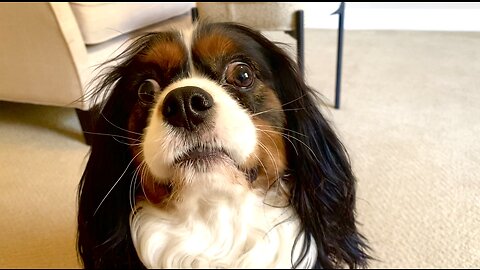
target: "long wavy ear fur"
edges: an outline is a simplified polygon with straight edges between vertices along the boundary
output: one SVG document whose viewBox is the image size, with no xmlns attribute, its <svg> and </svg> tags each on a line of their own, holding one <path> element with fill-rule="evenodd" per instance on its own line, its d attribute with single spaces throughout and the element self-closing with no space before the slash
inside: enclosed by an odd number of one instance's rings
<svg viewBox="0 0 480 270">
<path fill-rule="evenodd" d="M 94 129 L 95 137 L 92 143 L 90 157 L 79 185 L 78 195 L 79 201 L 77 247 L 85 268 L 128 268 L 141 269 L 145 268 L 137 256 L 130 236 L 129 217 L 132 208 L 131 203 L 132 193 L 136 187 L 131 187 L 135 168 L 132 162 L 133 156 L 128 145 L 128 139 L 133 134 L 127 130 L 127 121 L 132 104 L 128 104 L 133 99 L 128 97 L 125 85 L 129 73 L 128 68 L 134 56 L 149 44 L 150 34 L 147 34 L 136 41 L 120 55 L 111 61 L 123 61 L 118 65 L 109 69 L 99 77 L 99 84 L 92 94 L 91 98 L 99 98 L 103 101 L 96 107 L 97 117 Z"/>
<path fill-rule="evenodd" d="M 128 198 L 132 197 L 129 193 L 130 181 L 122 180 L 122 174 L 125 169 L 123 177 L 131 179 L 133 168 L 129 163 L 132 158 L 127 148 L 112 138 L 102 137 L 96 139 L 92 145 L 92 149 L 86 169 L 82 177 L 79 192 L 78 239 L 78 250 L 83 260 L 85 268 L 115 268 L 138 267 L 142 266 L 137 257 L 130 237 L 129 221 L 130 207 Z M 114 131 L 101 124 L 97 126 L 97 132 L 109 134 Z"/>
<path fill-rule="evenodd" d="M 356 180 L 353 174 L 347 152 L 330 125 L 321 112 L 319 107 L 322 103 L 314 90 L 308 87 L 298 71 L 297 66 L 284 51 L 262 36 L 257 32 L 233 23 L 232 27 L 248 35 L 261 45 L 272 69 L 274 76 L 275 89 L 283 105 L 287 120 L 286 136 L 293 138 L 288 146 L 288 165 L 290 174 L 295 182 L 292 202 L 302 222 L 303 230 L 308 237 L 303 245 L 303 254 L 307 254 L 310 240 L 314 240 L 318 250 L 316 268 L 340 268 L 346 265 L 351 268 L 366 267 L 367 261 L 371 257 L 366 253 L 369 249 L 365 239 L 357 230 L 355 219 L 355 204 Z"/>
<path fill-rule="evenodd" d="M 121 137 L 99 136 L 93 141 L 90 157 L 80 183 L 79 192 L 78 235 L 78 250 L 83 260 L 85 268 L 144 268 L 139 260 L 134 249 L 130 236 L 129 221 L 129 216 L 131 209 L 129 198 L 133 195 L 129 194 L 134 167 L 130 162 L 133 158 L 128 147 L 120 141 L 126 141 Z M 102 117 L 98 119 L 95 132 L 105 134 L 118 134 L 118 136 L 126 136 L 110 123 L 114 123 L 117 127 L 124 127 L 124 123 L 118 122 L 117 116 L 111 115 L 112 104 L 108 104 L 103 111 L 103 115 L 108 121 Z"/>
</svg>

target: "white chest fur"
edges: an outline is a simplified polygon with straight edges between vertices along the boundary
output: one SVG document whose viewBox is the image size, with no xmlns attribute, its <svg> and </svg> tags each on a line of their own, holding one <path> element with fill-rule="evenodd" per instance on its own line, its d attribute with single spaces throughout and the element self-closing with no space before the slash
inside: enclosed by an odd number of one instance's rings
<svg viewBox="0 0 480 270">
<path fill-rule="evenodd" d="M 232 184 L 213 186 L 199 182 L 182 191 L 182 201 L 176 203 L 167 209 L 161 209 L 144 202 L 139 203 L 137 212 L 131 217 L 131 230 L 132 238 L 138 254 L 143 263 L 150 268 L 291 268 L 293 263 L 297 258 L 303 239 L 299 243 L 292 258 L 292 251 L 298 232 L 298 221 L 292 207 L 273 207 L 264 203 L 264 195 L 258 195 L 253 191 L 240 185 Z M 315 244 L 311 245 L 310 251 L 299 267 L 306 268 L 311 268 L 315 260 Z M 215 183 L 223 182 L 216 179 Z"/>
</svg>

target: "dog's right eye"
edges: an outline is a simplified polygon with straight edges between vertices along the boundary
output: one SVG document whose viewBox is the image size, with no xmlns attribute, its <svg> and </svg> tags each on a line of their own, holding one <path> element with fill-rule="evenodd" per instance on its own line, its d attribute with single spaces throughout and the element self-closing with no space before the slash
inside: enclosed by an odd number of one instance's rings
<svg viewBox="0 0 480 270">
<path fill-rule="evenodd" d="M 229 64 L 226 71 L 226 82 L 234 86 L 238 89 L 245 91 L 250 89 L 253 84 L 255 79 L 254 74 L 250 66 L 242 62 L 234 62 Z"/>
<path fill-rule="evenodd" d="M 158 83 L 155 80 L 151 79 L 147 79 L 139 86 L 138 91 L 138 96 L 141 102 L 147 105 L 153 103 L 155 99 L 156 93 L 160 92 L 160 87 Z"/>
</svg>

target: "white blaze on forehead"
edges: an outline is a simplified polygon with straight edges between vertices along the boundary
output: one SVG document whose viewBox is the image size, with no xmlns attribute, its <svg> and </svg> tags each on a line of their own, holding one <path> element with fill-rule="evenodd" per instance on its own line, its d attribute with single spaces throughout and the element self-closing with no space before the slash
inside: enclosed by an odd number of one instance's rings
<svg viewBox="0 0 480 270">
<path fill-rule="evenodd" d="M 197 24 L 196 22 L 193 26 L 180 30 L 180 34 L 187 50 L 188 57 L 189 75 L 190 77 L 194 76 L 198 74 L 194 68 L 194 66 L 192 60 L 192 47 L 194 30 L 195 30 Z"/>
<path fill-rule="evenodd" d="M 200 88 L 209 93 L 212 97 L 214 102 L 212 120 L 212 129 L 205 131 L 205 136 L 200 136 L 206 140 L 197 142 L 203 145 L 219 147 L 225 150 L 238 165 L 243 165 L 254 152 L 257 142 L 256 129 L 247 111 L 243 108 L 219 85 L 215 82 L 205 78 L 196 77 L 183 79 L 173 83 L 163 90 L 158 98 L 149 121 L 143 145 L 145 161 L 154 175 L 161 180 L 171 176 L 171 168 L 174 160 L 192 148 L 191 140 L 186 141 L 184 137 L 189 137 L 188 132 L 173 127 L 166 122 L 161 113 L 164 100 L 167 95 L 172 91 L 181 87 L 192 86 Z"/>
</svg>

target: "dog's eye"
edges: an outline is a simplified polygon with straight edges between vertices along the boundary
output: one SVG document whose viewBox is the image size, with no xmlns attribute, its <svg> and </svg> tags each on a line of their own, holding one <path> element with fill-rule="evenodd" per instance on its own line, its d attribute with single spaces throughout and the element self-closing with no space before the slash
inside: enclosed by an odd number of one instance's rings
<svg viewBox="0 0 480 270">
<path fill-rule="evenodd" d="M 240 62 L 235 62 L 230 64 L 227 68 L 226 73 L 226 81 L 230 84 L 243 89 L 251 87 L 254 81 L 254 74 L 252 70 L 247 64 Z"/>
<path fill-rule="evenodd" d="M 159 85 L 155 80 L 151 79 L 147 79 L 142 83 L 138 89 L 138 96 L 141 102 L 146 103 L 144 104 L 149 104 L 153 103 L 155 98 L 155 94 L 160 90 L 160 86 Z"/>
</svg>

